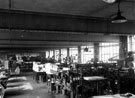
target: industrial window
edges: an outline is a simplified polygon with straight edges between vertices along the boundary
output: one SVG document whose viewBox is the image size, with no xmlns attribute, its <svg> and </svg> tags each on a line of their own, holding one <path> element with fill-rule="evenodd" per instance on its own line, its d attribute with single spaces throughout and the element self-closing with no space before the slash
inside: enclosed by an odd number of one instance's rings
<svg viewBox="0 0 135 98">
<path fill-rule="evenodd" d="M 83 63 L 87 63 L 91 61 L 93 58 L 94 60 L 94 46 L 85 46 L 81 46 L 81 57 L 82 55 L 81 62 Z M 84 49 L 87 47 L 88 49 L 88 51 L 84 51 Z"/>
<path fill-rule="evenodd" d="M 50 50 L 50 56 L 48 57 L 52 58 L 53 56 L 53 52 L 54 51 Z"/>
<path fill-rule="evenodd" d="M 46 58 L 49 58 L 49 51 L 46 51 Z"/>
<path fill-rule="evenodd" d="M 128 51 L 135 51 L 135 35 L 131 36 L 128 36 Z"/>
<path fill-rule="evenodd" d="M 100 43 L 99 48 L 99 60 L 103 62 L 110 63 L 115 62 L 117 62 L 112 59 L 119 59 L 119 43 Z"/>
<path fill-rule="evenodd" d="M 59 61 L 57 60 L 59 60 L 60 52 L 59 50 L 55 50 L 55 60 Z"/>
<path fill-rule="evenodd" d="M 63 63 L 64 59 L 65 58 L 67 57 L 67 49 L 61 49 L 61 60 Z"/>
<path fill-rule="evenodd" d="M 69 56 L 72 58 L 73 62 L 78 62 L 78 48 L 69 48 Z"/>
</svg>

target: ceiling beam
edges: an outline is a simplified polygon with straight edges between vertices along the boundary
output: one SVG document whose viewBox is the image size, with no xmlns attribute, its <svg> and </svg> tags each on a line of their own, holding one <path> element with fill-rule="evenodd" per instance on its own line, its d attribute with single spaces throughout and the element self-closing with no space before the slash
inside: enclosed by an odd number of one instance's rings
<svg viewBox="0 0 135 98">
<path fill-rule="evenodd" d="M 135 30 L 135 22 L 133 21 L 128 21 L 127 23 L 117 24 L 113 24 L 109 22 L 109 20 L 98 18 L 89 17 L 66 15 L 52 14 L 35 12 L 21 11 L 11 10 L 7 10 L 1 9 L 0 12 L 0 28 L 3 29 L 9 29 L 26 30 L 36 30 L 47 31 L 45 30 L 52 31 L 58 31 L 75 32 L 79 32 L 96 33 L 101 33 L 118 34 L 133 34 Z"/>
</svg>

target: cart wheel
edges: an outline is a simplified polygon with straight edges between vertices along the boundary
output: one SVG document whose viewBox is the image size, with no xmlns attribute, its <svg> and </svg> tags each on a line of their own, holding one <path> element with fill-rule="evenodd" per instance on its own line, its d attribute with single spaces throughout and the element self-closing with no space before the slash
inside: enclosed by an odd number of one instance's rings
<svg viewBox="0 0 135 98">
<path fill-rule="evenodd" d="M 4 87 L 0 84 L 0 98 L 4 98 L 5 92 L 5 91 Z"/>
</svg>

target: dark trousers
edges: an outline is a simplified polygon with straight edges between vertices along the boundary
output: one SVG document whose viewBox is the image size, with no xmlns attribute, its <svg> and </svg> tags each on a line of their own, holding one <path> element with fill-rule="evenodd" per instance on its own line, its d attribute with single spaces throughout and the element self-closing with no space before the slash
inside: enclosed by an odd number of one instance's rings
<svg viewBox="0 0 135 98">
<path fill-rule="evenodd" d="M 46 72 L 34 72 L 35 75 L 34 76 L 36 80 L 36 82 L 39 82 L 39 78 L 41 75 L 42 82 L 46 82 L 46 75 L 47 77 Z"/>
</svg>

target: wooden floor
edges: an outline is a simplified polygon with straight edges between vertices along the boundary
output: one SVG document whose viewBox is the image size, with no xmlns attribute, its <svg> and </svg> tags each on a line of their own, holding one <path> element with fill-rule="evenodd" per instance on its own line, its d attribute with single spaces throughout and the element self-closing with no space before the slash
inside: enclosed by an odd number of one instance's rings
<svg viewBox="0 0 135 98">
<path fill-rule="evenodd" d="M 24 75 L 18 76 L 14 76 L 10 78 L 9 77 L 7 88 L 5 92 L 5 97 L 3 98 L 68 98 L 65 96 L 60 94 L 56 94 L 48 93 L 48 91 L 46 83 L 41 82 L 37 83 L 35 82 L 37 81 L 33 80 L 33 78 L 32 73 L 25 73 Z"/>
</svg>

